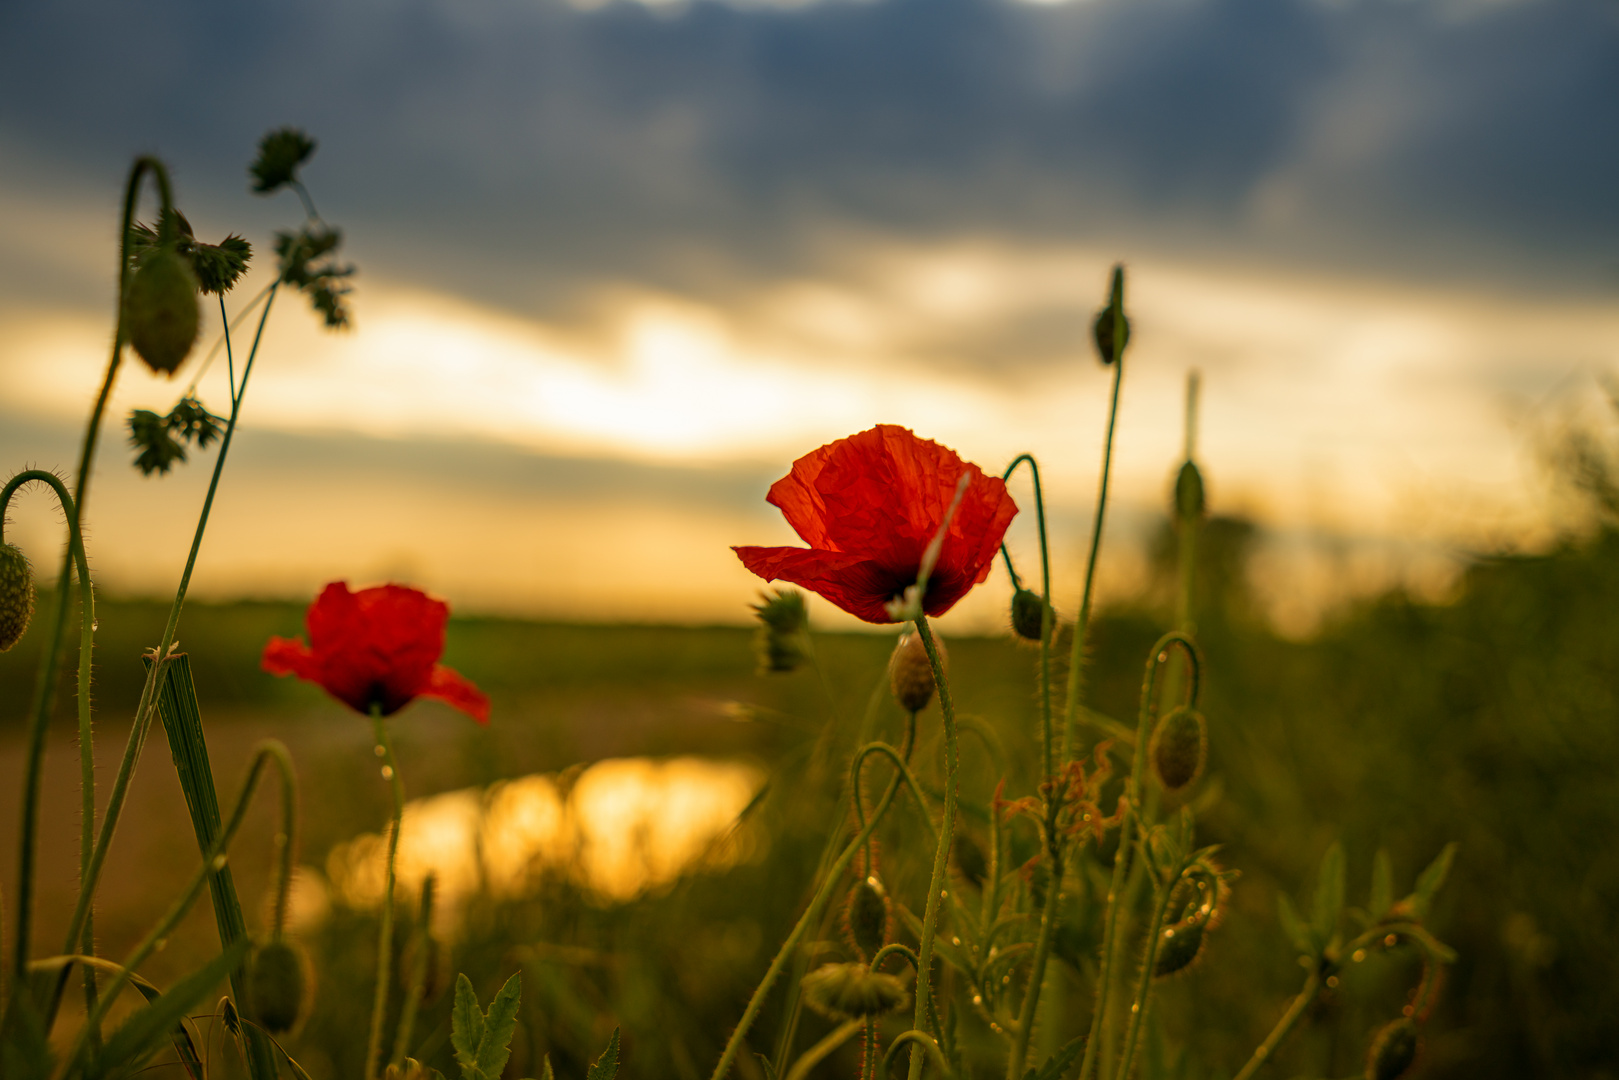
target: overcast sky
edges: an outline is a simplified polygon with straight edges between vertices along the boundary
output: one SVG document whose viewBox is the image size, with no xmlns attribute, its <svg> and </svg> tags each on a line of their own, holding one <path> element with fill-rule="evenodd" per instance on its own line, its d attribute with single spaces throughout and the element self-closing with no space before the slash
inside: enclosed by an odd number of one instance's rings
<svg viewBox="0 0 1619 1080">
<path fill-rule="evenodd" d="M 325 217 L 345 227 L 360 273 L 355 334 L 324 340 L 289 310 L 248 415 L 270 429 L 489 440 L 555 455 L 779 471 L 818 442 L 891 418 L 953 444 L 989 467 L 1025 447 L 1052 457 L 1056 500 L 1080 512 L 1091 490 L 1105 376 L 1088 357 L 1084 330 L 1114 258 L 1130 263 L 1140 336 L 1121 445 L 1125 502 L 1156 506 L 1179 445 L 1179 387 L 1186 367 L 1203 367 L 1208 385 L 1202 452 L 1230 503 L 1274 525 L 1486 543 L 1534 518 L 1525 424 L 1614 364 L 1619 318 L 1619 3 L 1542 0 L 1077 0 L 839 0 L 569 4 L 555 0 L 421 0 L 223 5 L 20 1 L 0 6 L 0 417 L 77 423 L 102 361 L 117 190 L 132 154 L 155 151 L 173 166 L 181 202 L 202 235 L 239 230 L 257 242 L 299 216 L 290 195 L 266 202 L 247 195 L 244 168 L 260 133 L 291 122 L 321 141 L 306 178 Z M 119 403 L 160 406 L 173 389 L 130 375 Z M 415 553 L 430 578 L 465 555 Z M 338 556 L 302 577 L 343 573 Z"/>
</svg>

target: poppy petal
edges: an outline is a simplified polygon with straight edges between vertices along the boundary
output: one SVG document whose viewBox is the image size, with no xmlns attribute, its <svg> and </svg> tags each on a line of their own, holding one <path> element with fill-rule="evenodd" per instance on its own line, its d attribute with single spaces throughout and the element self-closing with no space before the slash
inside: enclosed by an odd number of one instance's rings
<svg viewBox="0 0 1619 1080">
<path fill-rule="evenodd" d="M 876 623 L 896 622 L 884 606 L 915 579 L 898 576 L 886 566 L 859 554 L 791 547 L 733 547 L 734 551 L 749 570 L 768 581 L 784 580 L 811 590 L 846 611 L 865 621 Z"/>
<path fill-rule="evenodd" d="M 477 686 L 453 669 L 441 664 L 435 664 L 425 687 L 419 692 L 418 696 L 440 701 L 468 715 L 480 724 L 487 725 L 489 718 L 489 699 Z"/>
<path fill-rule="evenodd" d="M 292 639 L 273 636 L 265 646 L 261 659 L 261 669 L 275 675 L 291 674 L 306 680 L 317 681 L 319 667 L 313 655 L 302 639 Z"/>
</svg>

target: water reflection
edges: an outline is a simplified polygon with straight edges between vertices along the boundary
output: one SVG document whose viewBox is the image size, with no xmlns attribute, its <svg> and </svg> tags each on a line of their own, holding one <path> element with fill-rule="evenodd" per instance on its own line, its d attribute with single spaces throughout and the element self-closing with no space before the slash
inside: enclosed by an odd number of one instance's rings
<svg viewBox="0 0 1619 1080">
<path fill-rule="evenodd" d="M 560 876 L 608 901 L 623 901 L 668 884 L 689 870 L 726 867 L 753 856 L 759 840 L 737 817 L 763 785 L 763 771 L 749 764 L 681 757 L 669 759 L 633 758 L 601 761 L 572 776 L 533 775 L 482 788 L 465 789 L 409 802 L 405 807 L 397 861 L 398 892 L 413 895 L 428 872 L 437 873 L 441 910 L 448 918 L 468 896 L 480 892 L 499 898 L 521 897 L 545 876 Z M 334 893 L 352 907 L 378 905 L 386 883 L 386 834 L 364 834 L 331 850 L 326 870 Z"/>
</svg>

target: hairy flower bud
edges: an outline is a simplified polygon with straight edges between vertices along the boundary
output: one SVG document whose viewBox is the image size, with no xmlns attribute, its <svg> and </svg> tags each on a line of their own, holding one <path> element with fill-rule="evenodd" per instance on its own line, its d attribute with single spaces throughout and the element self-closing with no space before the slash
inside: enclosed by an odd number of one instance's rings
<svg viewBox="0 0 1619 1080">
<path fill-rule="evenodd" d="M 1153 973 L 1155 977 L 1164 977 L 1186 969 L 1201 953 L 1209 920 L 1206 914 L 1200 911 L 1162 929 L 1154 962 Z"/>
<path fill-rule="evenodd" d="M 1039 641 L 1042 636 L 1042 624 L 1045 605 L 1040 595 L 1030 590 L 1019 588 L 1014 593 L 1011 608 L 1011 619 L 1014 630 L 1018 636 L 1030 641 Z"/>
<path fill-rule="evenodd" d="M 125 327 L 129 342 L 153 372 L 172 375 L 190 352 L 198 332 L 198 281 L 188 261 L 168 246 L 152 251 L 130 278 L 125 299 Z"/>
<path fill-rule="evenodd" d="M 1207 740 L 1206 721 L 1200 712 L 1185 706 L 1178 706 L 1163 717 L 1154 732 L 1149 747 L 1149 756 L 1153 770 L 1163 787 L 1169 791 L 1178 791 L 1195 781 L 1201 773 L 1207 754 Z"/>
<path fill-rule="evenodd" d="M 934 675 L 923 642 L 917 633 L 906 633 L 900 638 L 890 659 L 889 669 L 892 692 L 900 706 L 910 712 L 917 712 L 926 707 L 932 697 L 935 687 Z M 935 642 L 942 666 L 947 667 L 948 659 L 942 640 L 935 634 Z"/>
<path fill-rule="evenodd" d="M 769 594 L 763 594 L 753 609 L 760 623 L 754 642 L 760 674 L 793 672 L 808 659 L 807 614 L 803 592 L 791 589 L 778 589 Z"/>
<path fill-rule="evenodd" d="M 1415 1060 L 1419 1049 L 1417 1026 L 1411 1018 L 1403 1017 L 1390 1022 L 1377 1032 L 1369 1049 L 1365 1073 L 1366 1080 L 1394 1080 L 1406 1074 Z"/>
<path fill-rule="evenodd" d="M 881 884 L 874 878 L 868 878 L 854 885 L 850 892 L 845 909 L 845 924 L 851 941 L 868 962 L 887 943 L 890 919 L 889 901 Z"/>
<path fill-rule="evenodd" d="M 1116 348 L 1114 340 L 1114 308 L 1110 305 L 1098 312 L 1093 323 L 1093 338 L 1103 364 L 1112 364 L 1128 343 L 1130 335 L 1130 324 L 1127 318 L 1121 318 L 1123 329 L 1123 341 Z"/>
<path fill-rule="evenodd" d="M 310 997 L 308 962 L 302 951 L 284 939 L 276 939 L 258 948 L 252 959 L 248 977 L 245 1013 L 274 1035 L 290 1030 L 297 1024 Z"/>
<path fill-rule="evenodd" d="M 895 976 L 873 971 L 864 963 L 834 963 L 824 965 L 804 978 L 801 985 L 806 1003 L 824 1015 L 837 1020 L 881 1015 L 901 1008 L 909 1001 L 903 982 Z"/>
<path fill-rule="evenodd" d="M 1200 472 L 1194 463 L 1188 459 L 1182 466 L 1177 476 L 1175 487 L 1175 512 L 1178 519 L 1183 521 L 1201 519 L 1205 508 L 1204 488 Z"/>
<path fill-rule="evenodd" d="M 35 593 L 30 565 L 20 549 L 10 543 L 0 544 L 0 652 L 9 651 L 26 632 L 34 607 Z"/>
</svg>

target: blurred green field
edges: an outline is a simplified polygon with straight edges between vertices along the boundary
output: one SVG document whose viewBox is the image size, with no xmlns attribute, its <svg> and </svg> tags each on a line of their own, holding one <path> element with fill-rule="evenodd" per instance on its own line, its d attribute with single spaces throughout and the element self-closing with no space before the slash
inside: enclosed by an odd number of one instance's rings
<svg viewBox="0 0 1619 1080">
<path fill-rule="evenodd" d="M 1350 904 L 1365 904 L 1375 850 L 1390 852 L 1398 893 L 1449 840 L 1461 848 L 1431 925 L 1459 954 L 1429 1025 L 1420 1076 L 1619 1077 L 1619 977 L 1619 633 L 1619 533 L 1599 530 L 1542 555 L 1480 560 L 1445 605 L 1390 594 L 1343 613 L 1307 642 L 1278 638 L 1255 612 L 1244 573 L 1251 526 L 1215 518 L 1201 548 L 1198 631 L 1206 656 L 1211 763 L 1197 795 L 1200 834 L 1240 873 L 1226 920 L 1195 967 L 1165 984 L 1154 1006 L 1166 1045 L 1186 1050 L 1185 1077 L 1234 1072 L 1274 1023 L 1302 976 L 1275 918 L 1279 890 L 1307 904 L 1321 854 L 1338 838 L 1349 852 Z M 837 819 L 844 765 L 869 704 L 876 735 L 896 741 L 902 714 L 879 689 L 891 640 L 887 635 L 817 635 L 822 672 L 756 676 L 748 629 L 562 625 L 456 618 L 445 659 L 491 693 L 495 718 L 487 731 L 434 704 L 415 704 L 397 719 L 402 774 L 412 798 L 615 756 L 697 754 L 759 762 L 770 780 L 751 816 L 764 839 L 753 858 L 622 904 L 603 903 L 563 880 L 544 882 L 529 895 L 471 902 L 461 913 L 442 970 L 467 972 L 485 1001 L 513 970 L 524 972 L 523 1012 L 508 1076 L 534 1075 L 547 1051 L 561 1076 L 580 1076 L 615 1026 L 623 1026 L 627 1076 L 706 1078 L 750 991 L 808 897 L 814 866 Z M 189 604 L 178 637 L 193 660 L 221 790 L 234 791 L 251 740 L 272 732 L 293 747 L 303 787 L 302 863 L 319 868 L 335 844 L 383 825 L 387 806 L 364 722 L 307 685 L 262 675 L 256 657 L 268 635 L 301 633 L 301 604 Z M 1004 774 L 1009 796 L 1031 792 L 1035 652 L 1004 637 L 949 641 L 957 709 L 994 733 L 964 742 L 964 832 L 980 839 L 990 794 Z M 130 852 L 104 886 L 99 927 L 104 952 L 124 950 L 197 857 L 160 735 L 154 735 L 118 846 Z M 320 976 L 313 1017 L 287 1045 L 315 1077 L 356 1076 L 363 1051 L 375 938 L 373 915 L 338 904 L 305 938 Z M 1417 969 L 1411 959 L 1368 961 L 1322 1000 L 1270 1069 L 1274 1076 L 1358 1076 L 1369 1032 L 1399 1012 Z M 139 648 L 159 637 L 167 604 L 102 599 L 96 684 L 103 779 L 109 777 L 139 686 Z M 1133 719 L 1146 650 L 1168 623 L 1164 588 L 1100 615 L 1090 659 L 1090 702 L 1103 713 Z M 1072 877 L 1053 1002 L 1036 1044 L 1057 1046 L 1086 1021 L 1096 935 L 1094 894 L 1107 853 L 1088 852 Z M 75 834 L 71 740 L 53 741 L 45 896 L 71 896 Z M 914 809 L 899 806 L 882 828 L 882 873 L 896 899 L 919 907 L 928 862 Z M 18 776 L 16 751 L 39 633 L 0 658 L 0 740 L 7 777 Z M 256 813 L 232 857 L 245 898 L 260 894 L 270 860 L 268 807 Z M 160 983 L 206 953 L 212 920 L 197 912 L 152 969 Z M 448 995 L 438 995 L 420 1025 L 422 1054 L 447 1069 Z M 16 812 L 9 779 L 0 813 L 0 883 L 14 897 Z M 916 760 L 924 785 L 938 783 L 937 707 L 924 712 Z M 750 1036 L 751 1050 L 772 1054 L 779 1025 L 774 1004 Z M 40 949 L 54 948 L 61 913 L 42 903 Z M 813 1075 L 854 1075 L 852 1044 Z M 814 955 L 825 960 L 845 949 L 834 923 Z M 64 682 L 58 729 L 70 730 L 71 686 Z M 806 1015 L 800 1047 L 830 1028 Z M 764 1075 L 746 1054 L 739 1074 Z"/>
</svg>

